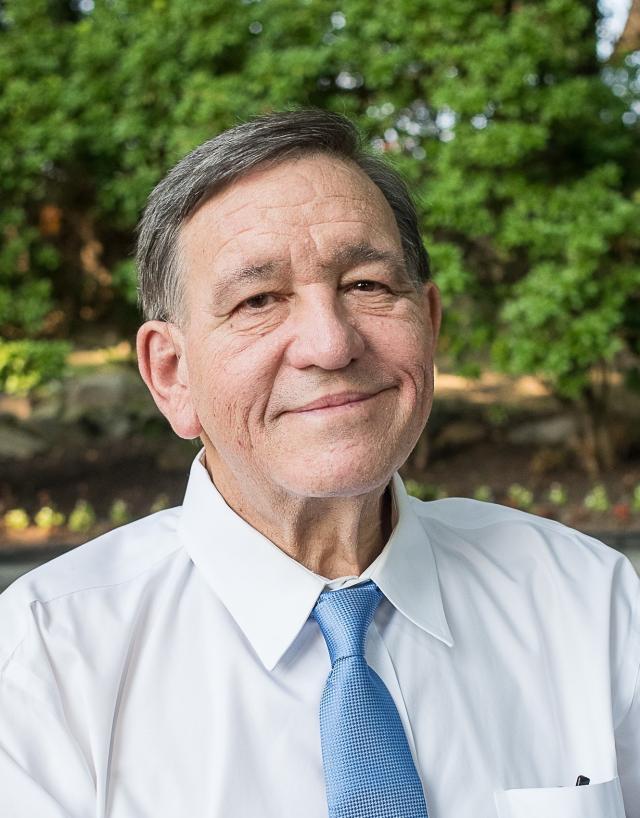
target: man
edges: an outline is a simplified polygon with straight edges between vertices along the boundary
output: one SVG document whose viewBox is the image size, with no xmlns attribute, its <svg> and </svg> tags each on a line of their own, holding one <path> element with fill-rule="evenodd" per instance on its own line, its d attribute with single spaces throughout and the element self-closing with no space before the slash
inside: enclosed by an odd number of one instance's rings
<svg viewBox="0 0 640 818">
<path fill-rule="evenodd" d="M 408 496 L 397 473 L 427 422 L 433 395 L 433 355 L 440 323 L 440 304 L 407 190 L 393 171 L 361 149 L 354 127 L 342 117 L 312 110 L 269 115 L 238 126 L 199 147 L 176 166 L 152 193 L 140 227 L 138 253 L 143 322 L 136 341 L 141 375 L 177 436 L 203 442 L 191 468 L 184 503 L 107 533 L 22 577 L 0 597 L 0 815 L 37 818 L 223 818 L 619 818 L 640 816 L 640 618 L 637 577 L 628 559 L 592 538 L 547 520 L 496 505 L 458 498 L 423 503 Z"/>
</svg>

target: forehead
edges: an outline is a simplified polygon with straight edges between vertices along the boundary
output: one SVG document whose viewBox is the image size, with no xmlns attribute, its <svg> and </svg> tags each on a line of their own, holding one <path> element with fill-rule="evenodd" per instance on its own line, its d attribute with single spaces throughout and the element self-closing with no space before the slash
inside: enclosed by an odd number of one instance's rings
<svg viewBox="0 0 640 818">
<path fill-rule="evenodd" d="M 324 247 L 343 238 L 351 242 L 368 241 L 378 245 L 400 246 L 400 238 L 394 215 L 382 192 L 355 164 L 331 156 L 319 154 L 286 161 L 272 167 L 257 170 L 237 181 L 207 201 L 184 225 L 181 232 L 181 246 L 190 264 L 206 257 L 209 263 L 223 260 L 225 256 L 252 253 L 288 253 L 292 241 L 321 253 Z"/>
</svg>

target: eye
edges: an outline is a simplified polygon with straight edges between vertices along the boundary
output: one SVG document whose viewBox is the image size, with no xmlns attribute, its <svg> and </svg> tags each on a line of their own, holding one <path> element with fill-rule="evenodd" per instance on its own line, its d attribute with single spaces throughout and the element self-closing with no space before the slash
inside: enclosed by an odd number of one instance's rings
<svg viewBox="0 0 640 818">
<path fill-rule="evenodd" d="M 360 280 L 349 286 L 357 292 L 369 292 L 388 291 L 388 287 L 385 285 L 379 282 L 371 280 Z"/>
<path fill-rule="evenodd" d="M 238 305 L 238 309 L 246 309 L 252 311 L 256 311 L 264 308 L 268 306 L 272 303 L 269 299 L 273 299 L 273 295 L 266 293 L 260 293 L 243 301 Z"/>
</svg>

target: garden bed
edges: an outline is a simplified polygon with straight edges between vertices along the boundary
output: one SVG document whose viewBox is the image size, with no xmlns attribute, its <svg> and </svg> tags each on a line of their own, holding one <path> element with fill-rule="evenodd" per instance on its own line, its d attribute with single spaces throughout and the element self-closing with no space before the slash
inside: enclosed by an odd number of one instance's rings
<svg viewBox="0 0 640 818">
<path fill-rule="evenodd" d="M 198 448 L 193 442 L 168 438 L 161 445 L 136 437 L 102 449 L 87 449 L 73 456 L 38 456 L 28 463 L 12 465 L 10 476 L 0 478 L 0 518 L 5 519 L 10 510 L 22 510 L 24 529 L 0 524 L 0 552 L 6 554 L 74 546 L 128 521 L 142 517 L 156 510 L 181 504 L 186 486 L 190 464 Z M 410 463 L 402 471 L 410 492 L 427 499 L 449 496 L 474 497 L 510 505 L 555 519 L 585 532 L 640 535 L 640 460 L 626 460 L 616 469 L 595 482 L 582 473 L 569 458 L 542 474 L 532 472 L 531 461 L 541 454 L 524 447 L 481 440 L 455 451 L 434 456 L 424 473 L 417 473 Z M 45 526 L 52 513 L 41 513 L 45 507 L 64 515 L 65 526 Z"/>
</svg>

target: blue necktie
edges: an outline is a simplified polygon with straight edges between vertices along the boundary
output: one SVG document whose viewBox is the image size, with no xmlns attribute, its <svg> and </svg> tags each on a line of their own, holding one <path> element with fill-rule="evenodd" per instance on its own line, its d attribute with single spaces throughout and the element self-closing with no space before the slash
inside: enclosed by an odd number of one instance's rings
<svg viewBox="0 0 640 818">
<path fill-rule="evenodd" d="M 329 818 L 428 818 L 424 794 L 396 706 L 382 679 L 367 663 L 364 656 L 366 634 L 382 595 L 378 587 L 370 581 L 334 591 L 325 591 L 321 593 L 311 615 L 318 623 L 328 646 L 332 667 L 322 694 L 320 706 L 320 729 Z"/>
</svg>

